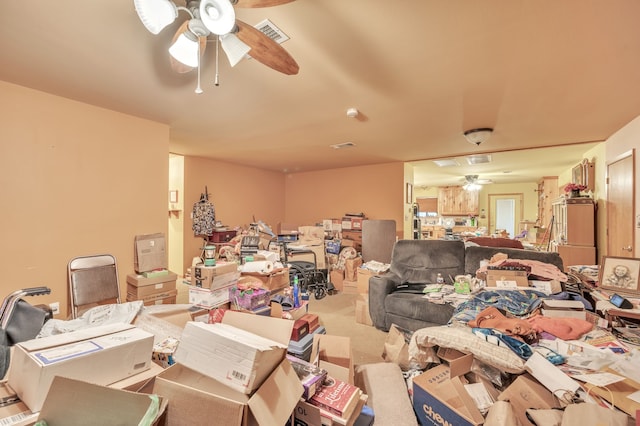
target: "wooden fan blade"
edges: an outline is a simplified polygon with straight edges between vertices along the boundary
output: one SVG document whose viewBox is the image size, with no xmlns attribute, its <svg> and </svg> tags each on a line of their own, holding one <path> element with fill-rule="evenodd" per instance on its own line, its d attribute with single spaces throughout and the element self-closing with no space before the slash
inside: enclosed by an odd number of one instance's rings
<svg viewBox="0 0 640 426">
<path fill-rule="evenodd" d="M 295 0 L 236 0 L 235 4 L 233 0 L 231 0 L 231 2 L 234 6 L 244 8 L 257 8 L 275 6 L 288 3 Z"/>
<path fill-rule="evenodd" d="M 179 73 L 186 73 L 192 71 L 194 68 L 182 63 L 174 58 L 169 53 L 169 57 L 172 70 Z M 187 20 L 180 26 L 172 38 L 171 45 L 173 45 L 177 39 L 184 31 L 188 30 L 188 25 L 189 21 Z M 202 36 L 198 38 L 200 46 L 200 59 L 204 54 L 204 50 L 205 52 L 207 42 L 207 38 Z"/>
<path fill-rule="evenodd" d="M 263 33 L 252 26 L 236 19 L 238 30 L 236 35 L 241 41 L 251 47 L 249 54 L 252 58 L 273 69 L 287 75 L 293 75 L 297 74 L 299 70 L 299 66 L 290 54 L 276 42 Z"/>
</svg>

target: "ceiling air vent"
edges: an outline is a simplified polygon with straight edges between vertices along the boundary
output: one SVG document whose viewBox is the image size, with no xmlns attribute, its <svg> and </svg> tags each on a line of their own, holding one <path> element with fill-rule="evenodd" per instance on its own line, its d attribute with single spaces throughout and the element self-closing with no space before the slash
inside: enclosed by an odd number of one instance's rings
<svg viewBox="0 0 640 426">
<path fill-rule="evenodd" d="M 486 163 L 490 163 L 492 159 L 490 154 L 478 154 L 474 155 L 470 155 L 466 157 L 466 159 L 469 165 L 481 164 Z"/>
<path fill-rule="evenodd" d="M 451 159 L 447 159 L 433 160 L 433 161 L 437 166 L 442 167 L 447 167 L 458 166 L 460 165 L 456 159 L 450 158 Z"/>
<path fill-rule="evenodd" d="M 280 44 L 290 39 L 287 35 L 268 19 L 266 19 L 261 22 L 253 26 L 265 34 L 273 40 Z"/>
<path fill-rule="evenodd" d="M 334 148 L 335 149 L 342 149 L 354 147 L 356 146 L 356 144 L 352 142 L 344 142 L 346 143 L 342 143 L 330 145 L 330 147 Z"/>
</svg>

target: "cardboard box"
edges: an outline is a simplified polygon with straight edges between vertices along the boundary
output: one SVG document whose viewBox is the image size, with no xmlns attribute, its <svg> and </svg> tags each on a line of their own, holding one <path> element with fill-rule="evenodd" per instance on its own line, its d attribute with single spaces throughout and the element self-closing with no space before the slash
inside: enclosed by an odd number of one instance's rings
<svg viewBox="0 0 640 426">
<path fill-rule="evenodd" d="M 167 304 L 174 304 L 177 296 L 177 288 L 172 290 L 164 291 L 159 293 L 155 293 L 141 297 L 137 297 L 131 293 L 127 293 L 126 301 L 130 302 L 131 301 L 142 300 L 145 306 Z"/>
<path fill-rule="evenodd" d="M 168 270 L 166 275 L 158 275 L 151 277 L 146 277 L 141 274 L 128 274 L 126 278 L 127 284 L 137 287 L 147 287 L 154 286 L 158 284 L 171 284 L 171 282 L 176 283 L 178 276 L 174 273 Z"/>
<path fill-rule="evenodd" d="M 358 293 L 363 294 L 368 293 L 369 289 L 369 279 L 378 274 L 368 269 L 362 268 L 358 268 L 357 273 L 357 283 Z"/>
<path fill-rule="evenodd" d="M 154 233 L 156 234 L 136 235 L 134 238 L 134 270 L 139 273 L 151 271 L 157 269 L 168 269 L 168 261 L 166 249 L 166 241 L 164 233 Z"/>
<path fill-rule="evenodd" d="M 563 291 L 562 283 L 557 280 L 544 281 L 538 280 L 529 280 L 529 286 L 533 288 L 546 294 L 555 294 Z"/>
<path fill-rule="evenodd" d="M 528 277 L 528 273 L 525 271 L 497 270 L 487 270 L 486 281 L 488 287 L 510 288 L 523 287 L 529 287 Z"/>
<path fill-rule="evenodd" d="M 163 282 L 155 284 L 144 286 L 135 286 L 131 284 L 127 283 L 127 294 L 131 294 L 134 300 L 141 300 L 147 297 L 155 295 L 164 293 L 169 291 L 176 290 L 176 279 L 171 281 Z"/>
<path fill-rule="evenodd" d="M 226 311 L 221 323 L 207 324 L 196 322 L 187 323 L 180 338 L 180 342 L 175 355 L 176 362 L 207 376 L 214 378 L 234 390 L 248 394 L 256 390 L 281 361 L 285 358 L 294 322 L 283 319 L 246 314 L 234 311 Z"/>
<path fill-rule="evenodd" d="M 188 292 L 189 298 L 189 304 L 190 304 L 207 309 L 213 308 L 229 302 L 229 291 L 234 285 L 228 285 L 230 286 L 214 289 L 209 289 L 193 286 L 189 286 Z"/>
<path fill-rule="evenodd" d="M 419 421 L 421 425 L 448 424 L 459 426 L 476 426 L 484 423 L 484 418 L 464 386 L 466 380 L 461 376 L 469 372 L 473 358 L 472 354 L 456 358 L 452 356 L 448 364 L 442 364 L 426 371 L 413 379 L 413 406 Z"/>
<path fill-rule="evenodd" d="M 343 227 L 343 230 L 342 235 L 343 239 L 346 239 L 357 242 L 357 243 L 362 244 L 362 232 L 353 230 L 349 231 L 345 231 Z M 344 246 L 344 241 L 343 244 Z"/>
<path fill-rule="evenodd" d="M 289 276 L 289 268 L 280 268 L 282 269 L 275 270 L 270 274 L 248 273 L 242 273 L 242 276 L 248 276 L 259 279 L 262 283 L 262 286 L 267 289 L 272 291 L 281 289 L 286 287 L 290 285 Z"/>
<path fill-rule="evenodd" d="M 237 263 L 233 262 L 218 262 L 213 266 L 206 266 L 203 264 L 198 264 L 193 267 L 193 277 L 201 283 L 195 285 L 204 288 L 219 288 L 229 284 L 227 281 L 235 278 L 237 280 L 239 276 Z"/>
<path fill-rule="evenodd" d="M 323 239 L 319 244 L 314 245 L 308 244 L 301 244 L 298 246 L 300 250 L 306 251 L 307 250 L 314 252 L 312 253 L 297 253 L 294 251 L 288 255 L 289 261 L 305 261 L 313 263 L 315 262 L 317 269 L 326 269 L 326 253 Z M 297 246 L 289 245 L 290 248 L 294 248 Z"/>
<path fill-rule="evenodd" d="M 195 278 L 193 284 L 197 287 L 213 290 L 223 288 L 236 284 L 241 276 L 240 271 L 230 272 L 209 278 Z"/>
<path fill-rule="evenodd" d="M 373 326 L 369 311 L 369 303 L 368 294 L 359 294 L 356 299 L 355 306 L 355 317 L 356 323 Z"/>
<path fill-rule="evenodd" d="M 344 273 L 344 269 L 334 269 L 330 271 L 330 275 L 329 277 L 330 281 L 334 286 L 337 291 L 342 291 L 343 289 Z"/>
<path fill-rule="evenodd" d="M 574 300 L 564 300 L 544 299 L 542 302 L 542 315 L 548 317 L 569 317 L 573 318 L 586 319 L 586 313 L 584 304 L 580 301 Z"/>
<path fill-rule="evenodd" d="M 318 333 L 313 335 L 313 343 L 311 356 L 310 358 L 311 362 L 328 371 L 329 375 L 354 385 L 354 371 L 353 356 L 351 346 L 351 341 L 349 337 L 331 335 Z"/>
<path fill-rule="evenodd" d="M 149 395 L 106 387 L 63 377 L 55 377 L 42 407 L 38 420 L 46 420 L 47 426 L 83 426 L 89 424 L 99 426 L 124 425 L 138 425 L 145 417 L 152 406 L 153 402 Z M 153 422 L 157 421 L 164 413 L 167 403 L 165 398 L 158 396 L 156 411 Z"/>
<path fill-rule="evenodd" d="M 358 288 L 357 281 L 355 281 L 344 279 L 342 285 L 343 289 L 342 290 L 343 293 L 348 294 L 358 294 Z"/>
<path fill-rule="evenodd" d="M 528 374 L 526 373 L 517 377 L 514 382 L 507 387 L 498 397 L 498 400 L 509 401 L 512 406 L 521 426 L 535 426 L 527 419 L 526 412 L 526 408 L 549 409 L 559 407 L 558 401 L 552 393 Z"/>
<path fill-rule="evenodd" d="M 236 391 L 213 379 L 179 364 L 175 364 L 156 377 L 153 391 L 168 399 L 166 418 L 166 426 L 190 426 L 209 422 L 227 426 L 243 426 L 251 424 L 270 425 L 284 425 L 290 417 L 304 390 L 297 375 L 287 360 L 282 360 L 260 387 L 251 395 Z"/>
<path fill-rule="evenodd" d="M 350 418 L 341 420 L 333 419 L 322 413 L 319 408 L 303 400 L 301 400 L 295 408 L 294 413 L 295 425 L 319 426 L 339 426 L 343 425 L 350 426 L 355 425 L 362 410 L 368 399 L 368 395 L 363 393 Z"/>
<path fill-rule="evenodd" d="M 74 379 L 85 380 L 101 385 L 107 385 L 146 370 L 150 368 L 154 335 L 132 325 L 119 323 L 107 325 L 26 341 L 15 345 L 8 376 L 8 383 L 24 403 L 34 412 L 40 411 L 45 397 L 54 376 L 62 376 Z"/>
</svg>

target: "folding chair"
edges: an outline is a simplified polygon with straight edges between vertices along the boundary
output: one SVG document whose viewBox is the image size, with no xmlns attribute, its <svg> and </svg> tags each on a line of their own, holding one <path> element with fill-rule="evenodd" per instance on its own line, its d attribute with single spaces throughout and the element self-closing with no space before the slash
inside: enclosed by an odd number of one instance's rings
<svg viewBox="0 0 640 426">
<path fill-rule="evenodd" d="M 100 255 L 84 256 L 73 258 L 68 264 L 68 277 L 72 314 L 72 318 L 77 318 L 82 307 L 87 308 L 103 304 L 112 303 L 121 303 L 117 264 L 114 256 L 107 254 Z"/>
</svg>

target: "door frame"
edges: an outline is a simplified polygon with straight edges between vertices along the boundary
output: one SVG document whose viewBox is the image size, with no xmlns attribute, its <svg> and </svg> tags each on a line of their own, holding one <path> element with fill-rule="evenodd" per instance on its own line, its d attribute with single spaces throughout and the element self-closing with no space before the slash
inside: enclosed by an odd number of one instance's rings
<svg viewBox="0 0 640 426">
<path fill-rule="evenodd" d="M 512 198 L 516 200 L 516 205 L 514 215 L 515 220 L 514 229 L 515 229 L 514 233 L 517 235 L 518 226 L 521 221 L 523 221 L 524 215 L 524 194 L 520 192 L 521 193 L 496 193 L 488 194 L 488 203 L 487 226 L 488 235 L 492 235 L 495 231 L 495 223 L 492 223 L 492 213 L 495 209 L 495 199 L 508 199 Z M 514 235 L 509 237 L 512 238 L 516 236 Z"/>
</svg>

